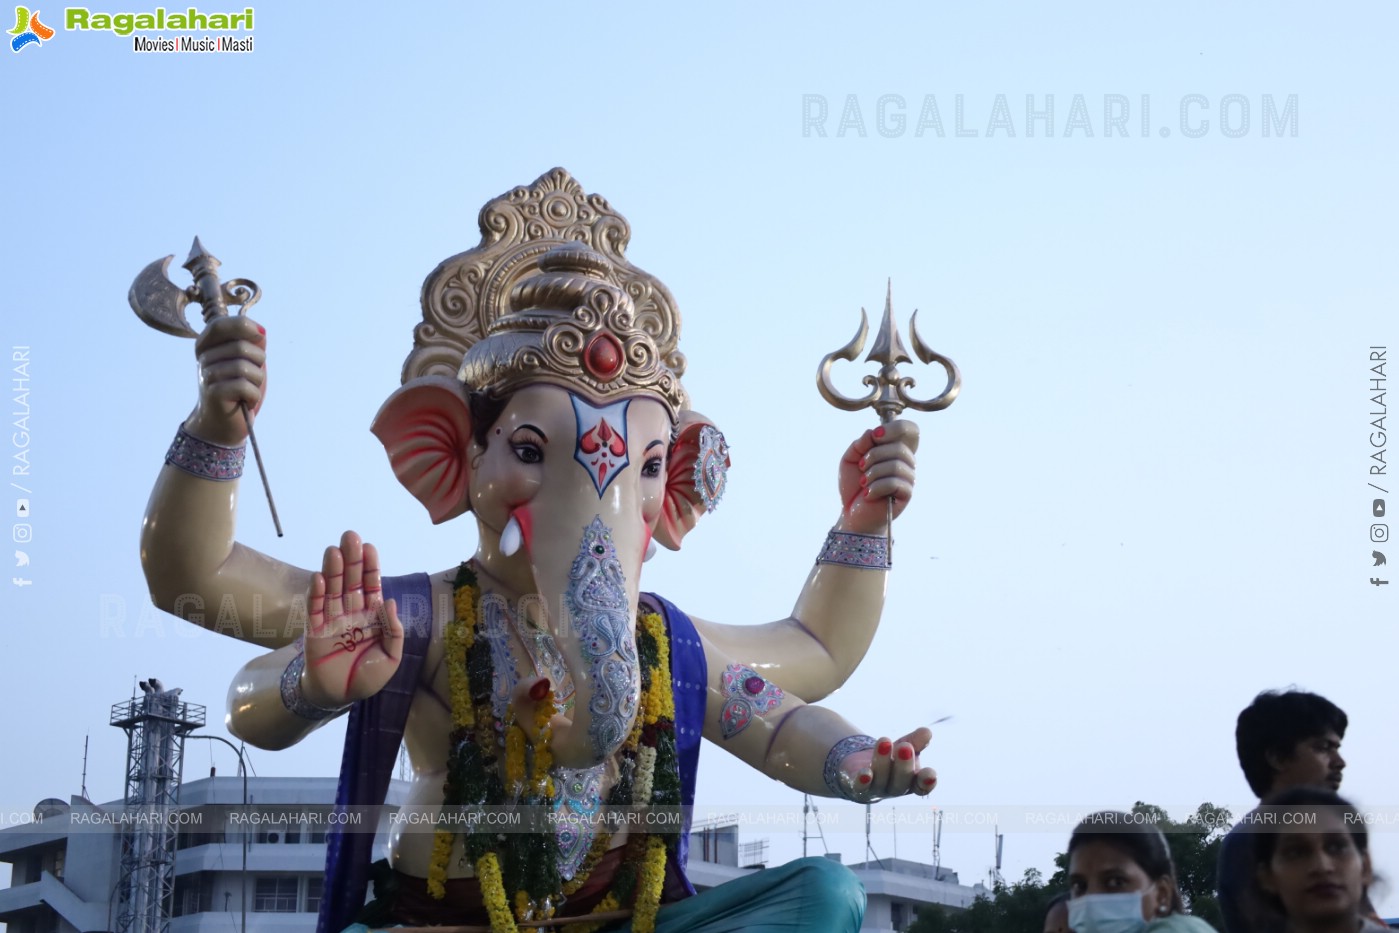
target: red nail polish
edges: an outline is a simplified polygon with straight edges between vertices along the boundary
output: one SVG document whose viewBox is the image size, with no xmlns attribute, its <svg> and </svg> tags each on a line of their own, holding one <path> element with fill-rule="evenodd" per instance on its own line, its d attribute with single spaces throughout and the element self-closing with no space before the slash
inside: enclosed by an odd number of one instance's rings
<svg viewBox="0 0 1399 933">
<path fill-rule="evenodd" d="M 901 761 L 910 761 L 914 756 L 913 747 L 906 745 L 899 747 L 898 756 Z"/>
<path fill-rule="evenodd" d="M 549 679 L 545 679 L 540 681 L 530 688 L 529 694 L 531 699 L 537 702 L 542 701 L 549 693 L 551 686 Z"/>
<path fill-rule="evenodd" d="M 936 783 L 936 779 L 931 777 L 924 777 L 922 783 L 926 786 L 931 786 Z"/>
<path fill-rule="evenodd" d="M 873 436 L 876 438 L 882 438 L 886 432 L 883 427 L 878 427 L 873 432 Z"/>
<path fill-rule="evenodd" d="M 258 330 L 260 334 L 265 335 L 267 330 L 261 325 L 256 325 Z"/>
<path fill-rule="evenodd" d="M 868 482 L 868 477 L 862 475 L 860 482 L 861 487 L 867 486 Z"/>
<path fill-rule="evenodd" d="M 861 774 L 858 780 L 861 785 L 865 785 L 869 784 L 872 780 L 872 776 L 868 774 Z"/>
<path fill-rule="evenodd" d="M 889 740 L 878 742 L 876 752 L 881 755 L 887 755 L 891 752 L 892 744 Z"/>
</svg>

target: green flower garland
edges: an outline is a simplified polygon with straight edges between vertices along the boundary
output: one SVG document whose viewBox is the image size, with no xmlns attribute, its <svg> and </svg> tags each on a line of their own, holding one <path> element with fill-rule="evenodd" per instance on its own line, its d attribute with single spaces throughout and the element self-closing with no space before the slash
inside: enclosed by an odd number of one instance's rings
<svg viewBox="0 0 1399 933">
<path fill-rule="evenodd" d="M 505 763 L 498 757 L 496 732 L 519 729 L 514 723 L 497 722 L 492 711 L 493 662 L 489 645 L 476 620 L 477 577 L 464 562 L 454 582 L 454 617 L 447 630 L 446 644 L 452 716 L 443 807 L 526 806 L 528 813 L 552 812 L 558 795 L 546 772 L 550 764 L 547 721 L 553 712 L 552 696 L 542 705 L 538 743 L 523 742 L 528 762 L 516 760 L 518 737 L 511 734 Z M 599 833 L 576 876 L 565 885 L 558 871 L 558 840 L 551 828 L 543 832 L 467 832 L 464 838 L 466 860 L 475 868 L 494 933 L 517 933 L 516 920 L 551 918 L 567 894 L 579 890 L 609 845 L 611 833 Z M 643 805 L 679 807 L 680 789 L 667 633 L 659 614 L 639 612 L 637 638 L 643 705 L 619 758 L 619 779 L 608 796 L 607 807 Z M 681 827 L 667 823 L 662 831 L 631 836 L 610 889 L 594 912 L 610 911 L 635 900 L 633 926 L 636 933 L 651 933 L 660 899 L 667 856 L 677 846 Z M 447 867 L 457 834 L 439 828 L 436 834 L 428 879 L 429 894 L 444 899 Z M 517 776 L 509 790 L 501 776 L 502 764 Z M 598 927 L 585 922 L 565 928 L 572 933 Z M 636 802 L 636 790 L 646 791 L 650 792 Z M 528 768 L 531 780 L 517 779 Z"/>
</svg>

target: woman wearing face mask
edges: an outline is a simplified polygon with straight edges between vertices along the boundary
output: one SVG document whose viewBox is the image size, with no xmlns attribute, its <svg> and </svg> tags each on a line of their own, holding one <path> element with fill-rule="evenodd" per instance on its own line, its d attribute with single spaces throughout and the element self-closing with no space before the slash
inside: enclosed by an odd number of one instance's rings
<svg viewBox="0 0 1399 933">
<path fill-rule="evenodd" d="M 1365 823 L 1355 807 L 1334 793 L 1321 788 L 1295 787 L 1265 801 L 1261 811 L 1269 815 L 1277 831 L 1255 833 L 1254 846 L 1258 889 L 1252 925 L 1254 930 L 1284 930 L 1288 933 L 1356 933 L 1360 930 L 1387 929 L 1372 913 L 1365 893 L 1373 879 Z"/>
<path fill-rule="evenodd" d="M 1069 927 L 1076 933 L 1215 933 L 1209 924 L 1184 912 L 1167 843 L 1160 831 L 1140 814 L 1106 811 L 1090 815 L 1074 829 L 1068 846 L 1070 890 Z"/>
</svg>

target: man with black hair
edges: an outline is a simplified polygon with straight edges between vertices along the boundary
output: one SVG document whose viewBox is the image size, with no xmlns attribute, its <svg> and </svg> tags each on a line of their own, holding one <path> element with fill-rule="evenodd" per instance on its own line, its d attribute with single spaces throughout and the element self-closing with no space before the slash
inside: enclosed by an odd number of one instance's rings
<svg viewBox="0 0 1399 933">
<path fill-rule="evenodd" d="M 1349 721 L 1344 711 L 1328 700 L 1316 694 L 1294 690 L 1261 692 L 1239 715 L 1236 728 L 1236 747 L 1240 765 L 1253 793 L 1262 800 L 1292 787 L 1313 786 L 1339 791 L 1345 764 L 1339 750 Z M 1222 843 L 1216 877 L 1217 894 L 1227 933 L 1260 933 L 1262 918 L 1249 918 L 1245 911 L 1252 909 L 1243 895 L 1254 883 L 1253 832 L 1264 829 L 1249 815 L 1239 822 Z"/>
</svg>

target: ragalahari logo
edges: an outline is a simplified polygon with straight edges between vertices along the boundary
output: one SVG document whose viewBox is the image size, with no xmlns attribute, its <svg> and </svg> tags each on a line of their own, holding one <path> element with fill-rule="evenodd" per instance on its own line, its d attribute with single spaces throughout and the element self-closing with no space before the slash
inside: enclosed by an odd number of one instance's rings
<svg viewBox="0 0 1399 933">
<path fill-rule="evenodd" d="M 39 10 L 30 12 L 28 8 L 19 6 L 15 8 L 16 18 L 15 27 L 8 33 L 14 37 L 11 42 L 12 51 L 16 53 L 28 45 L 41 45 L 43 41 L 51 40 L 56 32 L 42 23 L 39 18 Z"/>
</svg>

